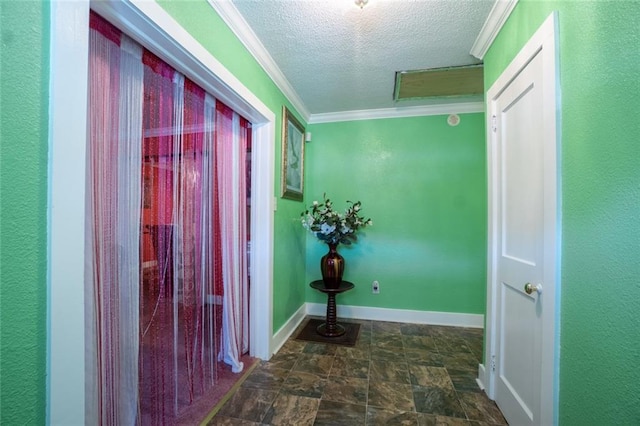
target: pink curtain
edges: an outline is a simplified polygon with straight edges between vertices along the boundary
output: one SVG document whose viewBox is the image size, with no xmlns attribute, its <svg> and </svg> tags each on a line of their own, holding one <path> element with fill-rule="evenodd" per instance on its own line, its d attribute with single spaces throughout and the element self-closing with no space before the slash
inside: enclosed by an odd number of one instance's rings
<svg viewBox="0 0 640 426">
<path fill-rule="evenodd" d="M 142 49 L 97 15 L 91 17 L 89 184 L 90 194 L 88 238 L 91 264 L 87 269 L 88 302 L 87 355 L 88 367 L 87 402 L 89 421 L 101 424 L 163 424 L 192 423 L 213 408 L 208 400 L 223 359 L 235 373 L 242 370 L 241 355 L 248 350 L 247 199 L 246 151 L 250 140 L 250 124 L 151 53 Z"/>
</svg>

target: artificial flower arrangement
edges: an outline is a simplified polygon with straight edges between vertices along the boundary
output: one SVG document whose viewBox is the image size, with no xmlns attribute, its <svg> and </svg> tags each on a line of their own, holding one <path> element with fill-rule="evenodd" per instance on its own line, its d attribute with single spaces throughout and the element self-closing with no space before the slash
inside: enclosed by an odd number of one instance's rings
<svg viewBox="0 0 640 426">
<path fill-rule="evenodd" d="M 333 203 L 327 198 L 325 193 L 323 202 L 314 201 L 309 210 L 307 210 L 301 213 L 301 220 L 303 227 L 307 229 L 317 237 L 321 241 L 325 242 L 330 245 L 344 244 L 349 245 L 357 241 L 356 231 L 367 226 L 372 226 L 373 222 L 370 218 L 366 219 L 361 215 L 361 202 L 346 201 L 349 205 L 342 215 L 333 209 Z"/>
</svg>

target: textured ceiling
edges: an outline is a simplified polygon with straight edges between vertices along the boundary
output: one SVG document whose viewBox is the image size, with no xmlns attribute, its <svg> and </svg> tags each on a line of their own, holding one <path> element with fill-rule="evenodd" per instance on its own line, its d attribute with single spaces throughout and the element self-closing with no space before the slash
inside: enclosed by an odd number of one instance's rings
<svg viewBox="0 0 640 426">
<path fill-rule="evenodd" d="M 481 62 L 469 53 L 491 10 L 494 0 L 372 0 L 361 10 L 350 0 L 230 0 L 260 41 L 311 114 L 401 107 L 458 101 L 479 100 L 483 98 L 432 99 L 393 102 L 395 71 L 414 70 L 473 64 Z"/>
</svg>

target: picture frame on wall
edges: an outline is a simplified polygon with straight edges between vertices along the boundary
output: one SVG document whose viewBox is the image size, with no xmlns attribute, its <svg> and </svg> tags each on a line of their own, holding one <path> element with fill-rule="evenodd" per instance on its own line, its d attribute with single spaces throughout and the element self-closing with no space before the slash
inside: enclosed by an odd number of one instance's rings
<svg viewBox="0 0 640 426">
<path fill-rule="evenodd" d="M 288 110 L 286 106 L 283 106 L 282 114 L 283 118 L 282 123 L 282 159 L 281 182 L 281 197 L 292 200 L 303 201 L 304 176 L 304 155 L 305 129 L 292 113 Z"/>
</svg>

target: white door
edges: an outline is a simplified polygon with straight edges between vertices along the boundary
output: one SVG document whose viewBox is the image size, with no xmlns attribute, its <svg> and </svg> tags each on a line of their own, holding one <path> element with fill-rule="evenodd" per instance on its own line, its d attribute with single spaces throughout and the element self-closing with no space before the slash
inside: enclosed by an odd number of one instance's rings
<svg viewBox="0 0 640 426">
<path fill-rule="evenodd" d="M 527 46 L 488 92 L 490 126 L 491 230 L 489 298 L 492 306 L 489 354 L 492 365 L 491 394 L 510 424 L 519 426 L 555 424 L 554 404 L 555 370 L 555 296 L 558 284 L 556 259 L 557 231 L 556 99 L 555 44 L 544 46 L 545 36 L 538 41 L 534 34 L 533 43 L 543 47 L 536 49 Z M 555 24 L 549 29 L 553 40 Z"/>
</svg>

